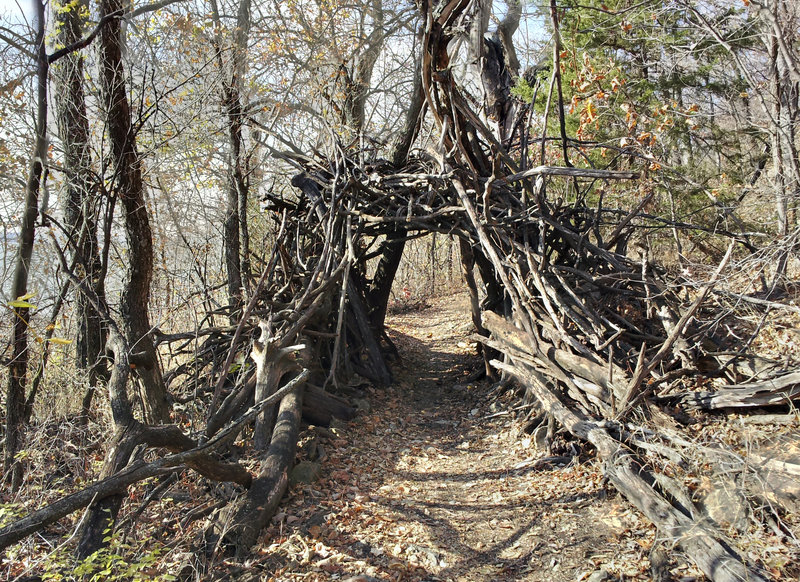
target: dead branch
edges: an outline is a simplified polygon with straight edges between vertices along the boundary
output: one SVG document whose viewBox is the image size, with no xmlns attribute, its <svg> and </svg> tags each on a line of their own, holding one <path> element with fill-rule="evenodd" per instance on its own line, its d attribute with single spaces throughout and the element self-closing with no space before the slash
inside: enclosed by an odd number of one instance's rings
<svg viewBox="0 0 800 582">
<path fill-rule="evenodd" d="M 751 383 L 727 386 L 718 391 L 709 391 L 677 395 L 686 405 L 707 410 L 765 407 L 770 406 L 784 406 L 789 405 L 800 398 L 800 373 L 796 372 L 773 378 Z"/>
<path fill-rule="evenodd" d="M 299 386 L 309 378 L 309 370 L 303 370 L 298 376 L 268 398 L 254 406 L 233 423 L 217 434 L 214 439 L 192 449 L 170 455 L 149 463 L 138 462 L 80 491 L 65 497 L 11 524 L 0 529 L 0 551 L 72 513 L 87 506 L 96 499 L 101 499 L 124 491 L 128 486 L 146 479 L 168 473 L 177 469 L 209 458 L 210 454 L 222 448 L 233 440 L 244 425 L 249 423 L 268 406 Z"/>
</svg>

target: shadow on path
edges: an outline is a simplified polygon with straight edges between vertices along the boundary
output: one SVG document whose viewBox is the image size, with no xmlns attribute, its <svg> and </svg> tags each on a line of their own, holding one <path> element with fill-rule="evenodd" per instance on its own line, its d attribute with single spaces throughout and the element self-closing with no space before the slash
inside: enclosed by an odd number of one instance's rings
<svg viewBox="0 0 800 582">
<path fill-rule="evenodd" d="M 397 381 L 391 388 L 367 390 L 371 409 L 337 431 L 337 438 L 323 444 L 326 453 L 321 481 L 311 486 L 296 486 L 282 514 L 265 538 L 280 540 L 266 548 L 274 580 L 301 580 L 492 581 L 496 580 L 575 581 L 588 569 L 587 561 L 622 553 L 608 545 L 609 528 L 597 515 L 609 511 L 600 477 L 587 465 L 572 466 L 571 459 L 551 459 L 550 463 L 540 463 L 545 452 L 537 451 L 516 432 L 508 416 L 489 418 L 488 384 L 467 382 L 483 364 L 471 339 L 472 329 L 466 295 L 436 300 L 429 309 L 390 317 L 389 334 L 403 359 L 393 369 Z"/>
</svg>

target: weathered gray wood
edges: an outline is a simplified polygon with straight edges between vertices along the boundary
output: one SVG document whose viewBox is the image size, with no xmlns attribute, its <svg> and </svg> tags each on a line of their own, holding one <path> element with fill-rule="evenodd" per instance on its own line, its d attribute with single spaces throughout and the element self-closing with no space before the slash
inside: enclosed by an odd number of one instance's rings
<svg viewBox="0 0 800 582">
<path fill-rule="evenodd" d="M 525 358 L 515 357 L 520 351 L 530 353 L 532 345 L 522 340 L 523 334 L 514 332 L 514 328 L 497 316 L 484 314 L 484 326 L 492 332 L 494 338 L 507 342 L 512 349 L 506 351 L 511 357 L 511 364 L 492 360 L 493 366 L 517 379 L 538 399 L 544 409 L 572 434 L 593 444 L 605 462 L 605 473 L 610 482 L 632 503 L 659 528 L 660 535 L 674 542 L 685 551 L 709 578 L 715 582 L 766 581 L 761 573 L 746 564 L 724 541 L 722 534 L 704 521 L 694 518 L 689 508 L 675 506 L 659 492 L 654 479 L 627 446 L 609 434 L 606 421 L 602 423 L 579 412 L 565 402 L 550 389 L 551 381 L 536 366 L 549 367 L 552 363 L 540 358 L 533 364 L 534 355 Z M 682 489 L 681 483 L 670 483 L 670 488 Z"/>
<path fill-rule="evenodd" d="M 662 543 L 655 543 L 649 555 L 650 565 L 650 571 L 653 582 L 671 582 L 673 578 L 670 573 L 670 560 L 668 555 L 664 548 Z"/>
<path fill-rule="evenodd" d="M 769 425 L 773 424 L 782 425 L 788 424 L 795 425 L 800 425 L 800 416 L 796 413 L 791 413 L 789 414 L 765 414 L 740 418 L 739 422 L 750 425 Z"/>
<path fill-rule="evenodd" d="M 503 318 L 491 312 L 483 312 L 484 327 L 491 328 L 493 336 L 508 346 L 512 346 L 530 357 L 542 362 L 549 362 L 551 371 L 560 371 L 581 378 L 596 388 L 595 396 L 610 404 L 611 400 L 610 392 L 613 391 L 615 398 L 621 399 L 625 391 L 628 374 L 621 368 L 612 362 L 610 375 L 608 364 L 600 364 L 586 357 L 558 348 L 541 340 L 534 341 L 525 331 L 514 326 Z M 552 364 L 558 365 L 558 370 L 554 370 Z"/>
<path fill-rule="evenodd" d="M 259 402 L 263 401 L 274 393 L 278 387 L 285 372 L 296 365 L 289 358 L 298 351 L 305 349 L 305 344 L 300 344 L 279 348 L 276 341 L 271 336 L 270 324 L 262 320 L 259 324 L 261 335 L 259 339 L 254 342 L 250 355 L 256 366 L 255 401 Z M 275 405 L 268 407 L 256 417 L 254 431 L 253 444 L 256 451 L 265 449 L 272 433 Z"/>
<path fill-rule="evenodd" d="M 717 391 L 708 391 L 697 393 L 687 393 L 680 395 L 680 400 L 689 406 L 710 410 L 729 408 L 751 408 L 769 406 L 787 405 L 800 398 L 800 371 L 775 378 L 751 383 L 727 386 Z"/>
<path fill-rule="evenodd" d="M 611 483 L 650 520 L 658 527 L 660 535 L 675 542 L 713 582 L 767 582 L 766 578 L 758 571 L 747 565 L 724 541 L 722 534 L 702 521 L 694 519 L 674 506 L 655 489 L 644 468 L 624 445 L 608 434 L 607 429 L 596 422 L 574 412 L 560 401 L 547 387 L 547 381 L 541 374 L 523 364 L 508 365 L 495 360 L 491 363 L 499 369 L 512 375 L 534 393 L 547 411 L 553 414 L 562 425 L 574 435 L 592 443 L 605 461 L 605 474 Z"/>
<path fill-rule="evenodd" d="M 586 168 L 565 167 L 541 165 L 503 178 L 503 182 L 512 182 L 522 180 L 529 177 L 536 176 L 561 176 L 581 178 L 625 180 L 633 180 L 638 179 L 640 173 L 636 172 L 615 171 Z"/>
</svg>

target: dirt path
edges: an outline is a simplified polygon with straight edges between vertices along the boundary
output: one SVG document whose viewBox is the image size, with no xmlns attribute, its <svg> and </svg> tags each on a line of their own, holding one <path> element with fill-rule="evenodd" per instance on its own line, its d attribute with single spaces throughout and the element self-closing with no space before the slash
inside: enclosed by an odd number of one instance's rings
<svg viewBox="0 0 800 582">
<path fill-rule="evenodd" d="M 255 566 L 273 580 L 498 580 L 565 581 L 585 580 L 600 567 L 627 580 L 647 580 L 647 557 L 655 531 L 603 486 L 597 463 L 536 463 L 548 453 L 535 448 L 530 438 L 520 438 L 508 416 L 491 415 L 486 384 L 468 384 L 466 380 L 479 363 L 469 339 L 471 328 L 465 296 L 435 300 L 430 308 L 392 317 L 388 326 L 403 359 L 395 386 L 386 390 L 366 389 L 370 409 L 326 438 L 311 438 L 305 448 L 311 458 L 321 454 L 321 479 L 309 485 L 297 485 L 265 537 L 262 557 Z"/>
</svg>

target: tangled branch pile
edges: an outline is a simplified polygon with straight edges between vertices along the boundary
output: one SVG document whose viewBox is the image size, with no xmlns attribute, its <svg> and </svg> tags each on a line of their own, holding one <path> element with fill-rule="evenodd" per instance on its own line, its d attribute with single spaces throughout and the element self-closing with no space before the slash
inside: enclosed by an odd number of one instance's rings
<svg viewBox="0 0 800 582">
<path fill-rule="evenodd" d="M 474 10 L 469 0 L 422 3 L 424 19 L 419 83 L 408 129 L 391 160 L 371 159 L 331 138 L 327 154 L 281 153 L 279 158 L 293 168 L 297 201 L 273 200 L 278 227 L 272 252 L 229 327 L 204 326 L 194 332 L 152 337 L 179 364 L 163 376 L 176 401 L 200 419 L 189 434 L 176 424 L 146 423 L 136 418 L 127 392 L 130 379 L 156 364 L 127 343 L 124 326 L 77 276 L 73 281 L 107 323 L 113 363 L 108 386 L 116 431 L 99 481 L 0 530 L 2 549 L 87 505 L 78 552 L 83 558 L 100 548 L 124 500 L 126 488 L 139 480 L 191 468 L 211 480 L 237 483 L 238 490 L 205 533 L 209 550 L 246 555 L 286 490 L 302 416 L 324 425 L 333 414 L 347 417 L 353 410 L 326 391 L 357 373 L 380 386 L 393 380 L 387 356 L 393 348 L 383 330 L 392 284 L 406 241 L 420 233 L 439 232 L 458 237 L 476 331 L 483 346 L 487 374 L 498 372 L 522 385 L 525 399 L 539 403 L 530 428 L 546 427 L 548 418 L 597 449 L 610 482 L 657 526 L 662 538 L 678 544 L 711 580 L 767 580 L 766 575 L 735 552 L 718 526 L 694 502 L 679 477 L 696 451 L 663 410 L 679 404 L 713 409 L 787 404 L 798 397 L 798 377 L 738 349 L 736 337 L 721 332 L 720 317 L 702 311 L 743 238 L 733 236 L 714 274 L 685 298 L 681 281 L 671 280 L 646 249 L 634 252 L 648 228 L 681 227 L 646 214 L 649 194 L 626 213 L 605 203 L 601 183 L 638 179 L 638 172 L 573 166 L 569 159 L 562 99 L 557 102 L 565 166 L 531 166 L 530 105 L 511 97 L 510 63 L 515 59 L 509 39 L 519 17 L 511 8 L 494 38 L 484 38 L 487 7 Z M 466 37 L 479 70 L 485 101 L 480 109 L 453 71 L 453 43 Z M 435 151 L 409 156 L 411 139 L 422 123 L 421 109 L 429 114 L 439 138 Z M 701 374 L 728 382 L 713 392 L 697 393 L 686 390 L 683 380 Z M 238 460 L 233 443 L 241 437 L 251 444 L 255 469 Z M 556 180 L 568 180 L 574 196 L 569 203 L 549 192 Z M 560 87 L 557 41 L 550 91 Z M 170 451 L 154 460 L 145 460 L 144 449 Z M 242 365 L 250 342 L 255 369 Z M 551 16 L 558 35 L 556 10 Z M 64 272 L 71 271 L 62 253 Z"/>
</svg>

